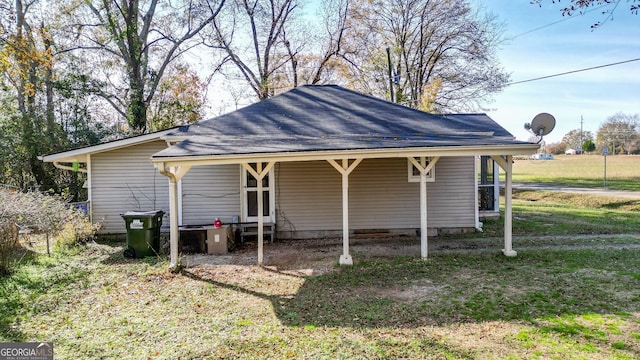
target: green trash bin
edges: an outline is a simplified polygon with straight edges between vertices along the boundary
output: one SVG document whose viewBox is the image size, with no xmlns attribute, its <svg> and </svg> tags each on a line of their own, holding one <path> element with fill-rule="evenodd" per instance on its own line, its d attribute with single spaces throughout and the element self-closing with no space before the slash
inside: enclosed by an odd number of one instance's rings
<svg viewBox="0 0 640 360">
<path fill-rule="evenodd" d="M 148 256 L 154 256 L 159 253 L 160 245 L 160 230 L 162 223 L 163 211 L 148 211 L 144 212 L 138 211 L 128 211 L 121 215 L 125 221 L 127 233 L 126 237 L 127 243 L 127 248 L 124 252 L 124 257 L 141 258 Z"/>
</svg>

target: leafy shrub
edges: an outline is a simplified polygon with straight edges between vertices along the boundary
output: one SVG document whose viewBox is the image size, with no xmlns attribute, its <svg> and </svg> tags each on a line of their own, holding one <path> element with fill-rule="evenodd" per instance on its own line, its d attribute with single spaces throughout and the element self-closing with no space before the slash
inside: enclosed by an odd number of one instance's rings
<svg viewBox="0 0 640 360">
<path fill-rule="evenodd" d="M 47 238 L 54 237 L 65 246 L 83 243 L 94 236 L 97 229 L 82 212 L 68 205 L 60 196 L 45 194 L 38 192 L 19 192 L 9 188 L 0 188 L 0 273 L 6 273 L 11 270 L 13 254 L 18 245 L 18 235 L 19 227 L 28 229 L 33 232 L 46 234 Z"/>
<path fill-rule="evenodd" d="M 18 247 L 18 239 L 19 231 L 17 224 L 20 219 L 20 214 L 13 209 L 20 208 L 20 204 L 15 195 L 17 193 L 0 189 L 0 276 L 10 272 L 14 261 L 14 255 Z"/>
<path fill-rule="evenodd" d="M 61 229 L 57 234 L 56 241 L 56 246 L 62 249 L 72 247 L 80 244 L 84 244 L 88 241 L 92 240 L 95 234 L 100 228 L 100 224 L 92 224 L 84 213 L 76 209 L 70 209 L 65 223 Z"/>
<path fill-rule="evenodd" d="M 10 272 L 14 259 L 14 255 L 18 246 L 18 230 L 15 224 L 3 221 L 0 221 L 0 276 Z"/>
</svg>

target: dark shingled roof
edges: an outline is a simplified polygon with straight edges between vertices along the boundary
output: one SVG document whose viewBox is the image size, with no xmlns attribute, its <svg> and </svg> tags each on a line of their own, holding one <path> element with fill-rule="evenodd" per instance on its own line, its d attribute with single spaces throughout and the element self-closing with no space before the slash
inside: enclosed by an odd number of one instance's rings
<svg viewBox="0 0 640 360">
<path fill-rule="evenodd" d="M 171 132 L 166 136 L 183 136 L 187 139 L 158 153 L 152 157 L 170 157 L 312 151 L 448 146 L 511 145 L 527 143 L 514 140 L 513 136 L 485 114 L 462 114 L 436 115 L 423 112 L 333 85 L 313 86 L 302 86 L 230 113 L 180 128 Z"/>
</svg>

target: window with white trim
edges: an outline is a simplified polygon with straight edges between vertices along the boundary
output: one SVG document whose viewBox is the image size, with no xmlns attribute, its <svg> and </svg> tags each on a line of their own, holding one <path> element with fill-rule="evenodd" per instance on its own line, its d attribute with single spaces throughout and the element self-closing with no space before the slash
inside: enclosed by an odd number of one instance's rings
<svg viewBox="0 0 640 360">
<path fill-rule="evenodd" d="M 420 172 L 409 159 L 407 159 L 408 177 L 408 182 L 420 182 Z M 427 182 L 435 182 L 435 165 L 427 174 Z M 426 166 L 430 163 L 432 159 L 431 157 L 426 157 Z M 414 158 L 419 162 L 420 162 L 420 158 Z"/>
</svg>

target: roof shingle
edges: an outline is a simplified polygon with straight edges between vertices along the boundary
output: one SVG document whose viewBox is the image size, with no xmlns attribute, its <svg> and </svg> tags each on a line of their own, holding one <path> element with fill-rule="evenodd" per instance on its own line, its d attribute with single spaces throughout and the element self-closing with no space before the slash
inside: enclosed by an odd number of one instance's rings
<svg viewBox="0 0 640 360">
<path fill-rule="evenodd" d="M 473 146 L 527 143 L 515 140 L 513 136 L 485 114 L 457 114 L 439 115 L 423 112 L 333 85 L 312 86 L 308 85 L 295 88 L 289 91 L 238 110 L 218 117 L 182 127 L 169 133 L 168 137 L 175 136 L 185 137 L 185 140 L 158 153 L 154 154 L 153 158 L 194 156 L 336 150 L 373 149 L 448 146 Z"/>
</svg>

